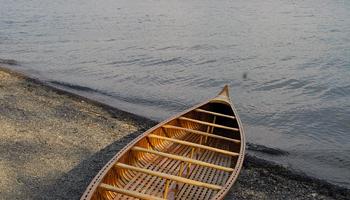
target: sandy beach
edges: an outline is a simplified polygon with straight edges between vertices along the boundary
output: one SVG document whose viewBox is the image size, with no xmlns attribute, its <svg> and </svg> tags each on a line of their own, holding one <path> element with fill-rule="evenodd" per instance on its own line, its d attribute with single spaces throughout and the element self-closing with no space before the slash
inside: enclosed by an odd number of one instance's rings
<svg viewBox="0 0 350 200">
<path fill-rule="evenodd" d="M 105 163 L 126 144 L 141 133 L 155 124 L 154 122 L 84 98 L 50 87 L 37 80 L 0 68 L 0 199 L 79 199 L 90 181 Z M 323 181 L 292 172 L 280 166 L 247 155 L 243 169 L 238 180 L 225 199 L 350 199 L 350 191 Z"/>
</svg>

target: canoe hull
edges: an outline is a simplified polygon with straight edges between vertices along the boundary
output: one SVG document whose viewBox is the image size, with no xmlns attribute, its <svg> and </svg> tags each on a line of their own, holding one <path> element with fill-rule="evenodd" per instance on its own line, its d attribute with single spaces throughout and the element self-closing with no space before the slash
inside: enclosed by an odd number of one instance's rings
<svg viewBox="0 0 350 200">
<path fill-rule="evenodd" d="M 106 164 L 91 182 L 81 199 L 125 199 L 130 197 L 142 199 L 222 199 L 237 179 L 243 163 L 245 148 L 245 137 L 243 127 L 235 109 L 228 95 L 228 88 L 226 88 L 216 97 L 195 106 L 160 123 L 142 134 L 127 145 Z"/>
</svg>

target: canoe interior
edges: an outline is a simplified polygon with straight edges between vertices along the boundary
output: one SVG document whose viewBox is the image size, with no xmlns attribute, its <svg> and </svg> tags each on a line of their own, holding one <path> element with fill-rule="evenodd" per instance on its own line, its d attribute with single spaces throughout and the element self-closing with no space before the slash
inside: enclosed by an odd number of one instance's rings
<svg viewBox="0 0 350 200">
<path fill-rule="evenodd" d="M 172 120 L 147 134 L 132 147 L 139 147 L 142 149 L 146 149 L 197 160 L 216 165 L 225 167 L 232 170 L 228 171 L 191 163 L 176 159 L 171 158 L 133 149 L 126 151 L 116 162 L 140 168 L 184 178 L 200 182 L 207 183 L 221 187 L 227 185 L 228 180 L 232 173 L 237 171 L 237 161 L 239 156 L 234 156 L 211 150 L 201 148 L 166 140 L 162 138 L 152 137 L 146 135 L 152 135 L 165 137 L 207 146 L 239 154 L 241 154 L 241 139 L 240 128 L 234 113 L 230 105 L 226 103 L 209 103 L 206 104 L 179 117 Z M 134 194 L 144 194 L 149 195 L 153 198 L 166 199 L 211 199 L 221 190 L 186 183 L 172 180 L 142 172 L 123 168 L 114 165 L 106 174 L 102 180 L 101 183 L 130 192 Z M 135 196 L 103 187 L 97 187 L 93 193 L 90 199 L 146 199 L 150 196 Z M 180 127 L 216 135 L 236 140 L 238 142 L 233 142 L 228 140 L 207 136 L 173 128 L 171 127 Z M 236 131 L 220 127 L 216 127 L 188 120 L 186 119 L 192 119 L 207 122 L 237 129 Z M 213 113 L 218 113 L 222 115 L 214 115 Z M 212 113 L 204 112 L 202 110 L 212 112 Z"/>
</svg>

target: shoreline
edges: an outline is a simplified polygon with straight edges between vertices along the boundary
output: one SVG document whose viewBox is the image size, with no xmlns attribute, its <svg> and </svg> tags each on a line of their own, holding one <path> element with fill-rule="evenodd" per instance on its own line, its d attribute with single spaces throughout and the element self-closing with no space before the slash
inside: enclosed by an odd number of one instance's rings
<svg viewBox="0 0 350 200">
<path fill-rule="evenodd" d="M 0 131 L 1 146 L 5 150 L 9 149 L 9 152 L 4 152 L 0 155 L 6 158 L 6 163 L 0 162 L 0 169 L 13 175 L 20 174 L 20 180 L 16 179 L 13 186 L 0 182 L 0 197 L 17 198 L 22 196 L 12 196 L 8 191 L 16 191 L 22 184 L 31 184 L 36 188 L 31 188 L 34 192 L 22 188 L 23 192 L 14 195 L 23 195 L 29 198 L 69 198 L 64 195 L 68 194 L 79 199 L 89 182 L 106 162 L 121 148 L 141 133 L 158 122 L 117 109 L 109 105 L 72 93 L 40 80 L 0 65 L 0 102 L 0 112 L 0 122 L 10 127 L 10 134 Z M 238 199 L 278 199 L 282 198 L 291 199 L 350 199 L 350 189 L 344 188 L 340 186 L 293 171 L 282 166 L 250 155 L 248 150 L 242 171 L 237 182 L 230 191 L 226 199 L 234 197 Z M 36 122 L 35 116 L 46 112 L 50 111 L 43 119 L 50 122 L 43 121 L 42 129 L 50 128 L 51 118 L 63 126 L 53 130 L 62 133 L 62 136 L 68 137 L 72 134 L 77 136 L 72 140 L 75 146 L 74 150 L 79 152 L 84 149 L 83 157 L 78 157 L 72 150 L 67 141 L 62 142 L 51 154 L 54 158 L 61 147 L 68 148 L 64 155 L 71 158 L 71 163 L 66 165 L 64 156 L 58 157 L 54 160 L 64 166 L 62 170 L 51 165 L 46 171 L 46 176 L 38 176 L 40 167 L 46 167 L 50 165 L 47 161 L 40 156 L 35 157 L 47 164 L 38 165 L 33 163 L 27 166 L 27 160 L 22 165 L 34 168 L 29 170 L 32 177 L 27 177 L 29 173 L 24 173 L 17 164 L 16 158 L 12 156 L 13 152 L 18 156 L 31 157 L 39 152 L 29 152 L 31 146 L 22 145 L 30 140 L 42 143 L 49 143 L 40 151 L 45 151 L 55 146 L 57 142 L 55 136 L 50 132 L 44 132 L 39 138 L 32 138 L 34 126 L 30 127 L 22 122 Z M 45 107 L 41 110 L 40 106 L 31 104 L 32 98 L 38 98 Z M 97 136 L 107 136 L 109 140 L 100 141 L 98 147 L 94 147 Z M 21 102 L 24 95 L 29 95 L 25 102 L 28 104 L 19 104 L 13 105 L 11 100 Z M 35 107 L 40 113 L 34 113 L 28 112 L 27 108 Z M 0 178 L 4 180 L 12 181 L 10 177 L 1 173 Z M 85 138 L 84 131 L 89 128 L 91 138 Z M 19 90 L 13 93 L 5 87 L 12 87 Z M 50 135 L 47 142 L 40 137 L 46 137 L 46 133 Z M 19 145 L 28 151 L 20 152 L 24 149 L 17 149 Z M 48 175 L 50 184 L 44 184 Z M 24 132 L 28 132 L 26 138 L 22 138 Z M 99 131 L 109 134 L 114 133 L 108 136 L 100 133 Z M 14 136 L 19 141 L 12 141 Z M 98 127 L 89 126 L 96 123 Z M 66 123 L 74 123 L 67 127 Z M 14 171 L 7 166 L 14 167 Z M 83 144 L 86 140 L 89 145 Z M 11 142 L 11 147 L 6 142 Z M 77 106 L 80 110 L 74 110 Z M 74 188 L 69 189 L 66 185 Z M 70 129 L 74 126 L 73 131 Z M 69 118 L 69 122 L 65 120 Z"/>
<path fill-rule="evenodd" d="M 63 94 L 69 96 L 69 97 L 79 101 L 79 100 L 83 100 L 95 106 L 97 106 L 103 108 L 112 112 L 115 112 L 116 115 L 122 115 L 130 118 L 133 120 L 137 121 L 137 120 L 153 124 L 159 123 L 155 121 L 126 111 L 125 111 L 104 103 L 88 98 L 83 96 L 63 89 L 59 87 L 58 86 L 57 88 L 58 84 L 51 84 L 50 82 L 46 82 L 41 80 L 37 78 L 32 77 L 29 75 L 9 68 L 5 66 L 0 64 L 0 71 L 11 74 L 12 75 L 19 78 L 24 79 L 30 82 L 32 82 L 48 89 L 56 92 L 59 94 Z"/>
</svg>

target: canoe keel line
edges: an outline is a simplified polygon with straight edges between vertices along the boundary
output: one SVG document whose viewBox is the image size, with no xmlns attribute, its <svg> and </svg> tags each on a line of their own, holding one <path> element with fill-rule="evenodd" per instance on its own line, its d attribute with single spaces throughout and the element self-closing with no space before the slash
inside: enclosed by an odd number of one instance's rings
<svg viewBox="0 0 350 200">
<path fill-rule="evenodd" d="M 242 166 L 245 152 L 245 137 L 241 122 L 230 99 L 227 85 L 219 94 L 219 95 L 164 121 L 145 132 L 126 146 L 111 159 L 94 178 L 80 200 L 94 199 L 188 199 L 223 199 L 237 178 Z"/>
</svg>

